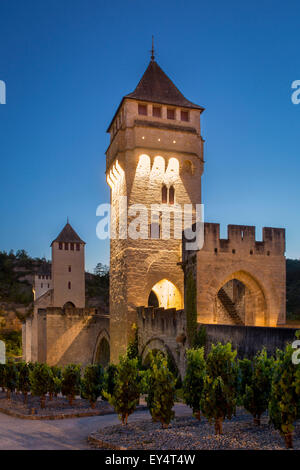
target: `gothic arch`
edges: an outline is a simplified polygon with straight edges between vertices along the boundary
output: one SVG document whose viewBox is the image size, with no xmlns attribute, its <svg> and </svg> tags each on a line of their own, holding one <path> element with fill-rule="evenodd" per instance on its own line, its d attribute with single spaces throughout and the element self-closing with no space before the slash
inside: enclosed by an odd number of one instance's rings
<svg viewBox="0 0 300 470">
<path fill-rule="evenodd" d="M 169 308 L 173 308 L 180 309 L 183 307 L 183 302 L 181 292 L 173 282 L 165 278 L 164 278 L 154 284 L 151 289 L 149 293 L 149 298 L 152 291 L 154 293 L 158 301 L 159 307 L 164 307 L 165 309 Z"/>
<path fill-rule="evenodd" d="M 105 367 L 109 364 L 110 358 L 110 338 L 108 333 L 106 329 L 103 329 L 99 334 L 97 338 L 96 343 L 93 354 L 93 363 L 99 363 L 104 367 Z"/>
<path fill-rule="evenodd" d="M 208 295 L 211 299 L 214 308 L 216 308 L 216 299 L 219 292 L 230 280 L 237 280 L 245 286 L 245 318 L 244 323 L 249 325 L 264 326 L 268 324 L 269 320 L 269 303 L 265 291 L 261 282 L 253 275 L 249 271 L 239 270 L 231 273 L 223 277 L 223 278 L 220 282 L 215 279 L 211 281 Z"/>
</svg>

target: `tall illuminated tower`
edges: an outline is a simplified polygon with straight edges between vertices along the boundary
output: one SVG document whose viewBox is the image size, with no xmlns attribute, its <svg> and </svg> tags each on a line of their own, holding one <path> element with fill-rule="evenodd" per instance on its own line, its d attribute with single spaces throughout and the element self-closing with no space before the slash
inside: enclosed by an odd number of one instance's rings
<svg viewBox="0 0 300 470">
<path fill-rule="evenodd" d="M 203 172 L 203 140 L 201 136 L 200 118 L 203 108 L 187 100 L 157 64 L 152 53 L 151 61 L 133 93 L 124 96 L 108 128 L 110 135 L 110 144 L 106 153 L 107 181 L 111 189 L 111 202 L 114 212 L 112 223 L 116 223 L 117 238 L 110 241 L 110 321 L 111 361 L 116 362 L 120 354 L 124 353 L 132 333 L 132 325 L 136 320 L 136 306 L 146 305 L 183 308 L 183 272 L 178 264 L 181 260 L 181 239 L 164 239 L 160 219 L 150 221 L 150 209 L 152 204 L 161 204 L 167 209 L 171 209 L 177 205 L 201 203 L 201 176 Z M 124 200 L 127 209 L 134 204 L 142 204 L 149 208 L 149 219 L 146 226 L 148 239 L 130 239 L 121 228 L 119 214 Z M 128 214 L 128 225 L 134 218 L 133 214 Z M 118 237 L 120 230 L 122 238 Z"/>
</svg>

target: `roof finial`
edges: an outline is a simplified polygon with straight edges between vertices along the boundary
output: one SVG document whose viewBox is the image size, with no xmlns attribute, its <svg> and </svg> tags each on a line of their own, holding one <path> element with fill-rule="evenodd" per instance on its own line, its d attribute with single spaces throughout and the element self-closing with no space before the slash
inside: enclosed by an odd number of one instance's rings
<svg viewBox="0 0 300 470">
<path fill-rule="evenodd" d="M 67 215 L 67 223 L 69 223 L 69 217 Z"/>
<path fill-rule="evenodd" d="M 154 54 L 154 37 L 152 34 L 152 42 L 151 57 L 151 61 L 154 61 L 154 57 L 155 59 Z"/>
</svg>

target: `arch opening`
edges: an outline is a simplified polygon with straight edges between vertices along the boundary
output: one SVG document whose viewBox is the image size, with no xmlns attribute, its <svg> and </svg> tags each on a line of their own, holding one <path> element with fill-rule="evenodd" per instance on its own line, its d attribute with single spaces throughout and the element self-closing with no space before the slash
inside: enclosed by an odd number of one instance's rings
<svg viewBox="0 0 300 470">
<path fill-rule="evenodd" d="M 238 325 L 250 325 L 263 326 L 267 324 L 267 306 L 265 296 L 261 287 L 255 279 L 249 273 L 239 272 L 231 275 L 220 285 L 215 296 L 214 305 L 214 323 Z"/>
<path fill-rule="evenodd" d="M 94 362 L 101 365 L 104 368 L 108 366 L 110 361 L 110 347 L 109 343 L 105 337 L 103 337 L 100 341 L 97 348 Z"/>
<path fill-rule="evenodd" d="M 68 308 L 75 308 L 75 304 L 73 302 L 69 301 L 65 303 L 63 307 L 63 309 Z"/>
<path fill-rule="evenodd" d="M 153 286 L 149 295 L 148 300 L 148 306 L 161 307 L 166 308 L 164 309 L 170 308 L 183 309 L 182 302 L 182 297 L 180 292 L 178 288 L 170 281 L 166 279 L 162 279 Z M 153 303 L 149 303 L 149 301 Z"/>
</svg>

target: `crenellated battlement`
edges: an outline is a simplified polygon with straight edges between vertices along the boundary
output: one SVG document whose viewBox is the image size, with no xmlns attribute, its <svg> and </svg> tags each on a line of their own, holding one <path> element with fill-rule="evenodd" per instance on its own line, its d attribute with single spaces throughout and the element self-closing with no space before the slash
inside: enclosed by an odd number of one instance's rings
<svg viewBox="0 0 300 470">
<path fill-rule="evenodd" d="M 220 224 L 206 222 L 204 225 L 204 244 L 202 250 L 204 251 L 208 251 L 237 254 L 239 251 L 245 254 L 254 255 L 283 256 L 285 252 L 285 229 L 281 228 L 264 227 L 262 230 L 262 241 L 256 241 L 256 226 L 236 225 L 227 225 L 227 238 L 225 239 L 220 237 Z M 186 256 L 190 253 L 186 252 Z"/>
</svg>

